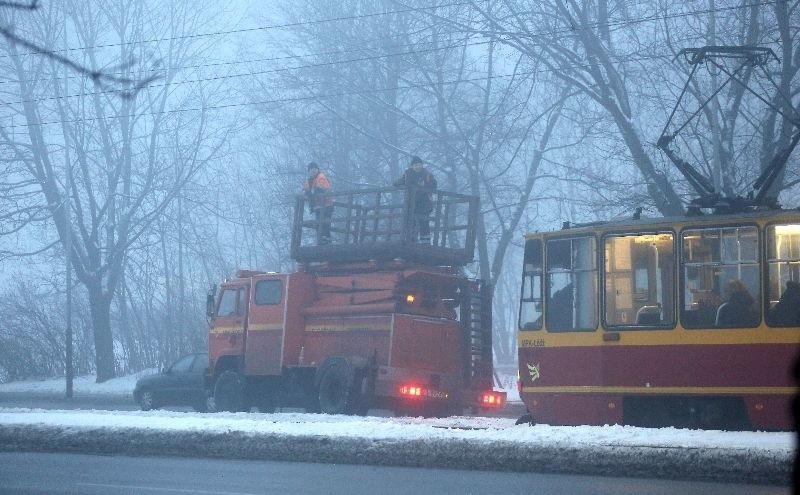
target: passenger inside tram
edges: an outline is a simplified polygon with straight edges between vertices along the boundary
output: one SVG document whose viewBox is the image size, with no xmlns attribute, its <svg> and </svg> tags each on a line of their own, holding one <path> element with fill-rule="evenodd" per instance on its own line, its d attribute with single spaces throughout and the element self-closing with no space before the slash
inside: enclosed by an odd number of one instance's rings
<svg viewBox="0 0 800 495">
<path fill-rule="evenodd" d="M 752 326 L 758 324 L 759 314 L 757 309 L 755 300 L 748 290 L 744 283 L 738 279 L 732 279 L 727 282 L 724 289 L 725 301 L 721 303 L 717 310 L 715 326 Z"/>
<path fill-rule="evenodd" d="M 767 322 L 773 326 L 796 326 L 800 325 L 800 283 L 792 281 L 787 281 L 786 288 L 782 293 L 779 300 L 769 311 L 767 315 Z"/>
</svg>

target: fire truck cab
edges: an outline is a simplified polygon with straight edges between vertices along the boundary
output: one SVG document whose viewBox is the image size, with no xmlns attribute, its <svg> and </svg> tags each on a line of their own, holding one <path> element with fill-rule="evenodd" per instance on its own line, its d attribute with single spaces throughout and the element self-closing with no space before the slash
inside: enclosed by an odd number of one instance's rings
<svg viewBox="0 0 800 495">
<path fill-rule="evenodd" d="M 493 391 L 491 335 L 491 290 L 486 284 L 463 276 L 462 266 L 472 260 L 478 203 L 475 197 L 443 192 L 434 193 L 434 210 L 430 215 L 432 243 L 418 243 L 415 236 L 412 190 L 375 189 L 332 194 L 333 214 L 330 219 L 330 242 L 319 243 L 317 234 L 328 219 L 306 215 L 306 198 L 297 198 L 292 236 L 292 256 L 298 264 L 296 272 L 280 273 L 240 270 L 208 295 L 208 314 L 210 318 L 208 392 L 218 410 L 239 411 L 256 407 L 265 412 L 280 407 L 302 407 L 310 411 L 334 414 L 365 414 L 369 408 L 389 409 L 398 414 L 441 416 L 461 414 L 465 408 L 497 407 L 505 403 L 505 393 Z"/>
</svg>

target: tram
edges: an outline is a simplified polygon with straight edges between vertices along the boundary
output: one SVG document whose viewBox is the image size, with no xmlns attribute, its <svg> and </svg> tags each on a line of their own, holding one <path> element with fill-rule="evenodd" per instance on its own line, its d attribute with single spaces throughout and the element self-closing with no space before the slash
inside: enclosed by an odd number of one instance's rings
<svg viewBox="0 0 800 495">
<path fill-rule="evenodd" d="M 525 241 L 518 330 L 519 390 L 529 413 L 519 420 L 562 425 L 618 424 L 733 429 L 794 429 L 791 405 L 797 391 L 793 372 L 800 348 L 800 210 L 781 210 L 772 187 L 800 139 L 800 122 L 796 108 L 791 115 L 781 113 L 795 127 L 789 145 L 775 154 L 746 197 L 724 197 L 709 180 L 670 147 L 676 133 L 687 127 L 688 121 L 668 135 L 666 125 L 657 144 L 698 194 L 688 205 L 686 217 L 643 219 L 638 212 L 628 219 L 566 227 L 556 232 L 528 234 Z M 725 69 L 720 61 L 730 58 L 741 65 L 734 71 L 723 70 L 731 80 L 746 67 L 763 67 L 776 56 L 766 48 L 712 46 L 681 51 L 695 68 L 703 64 Z"/>
<path fill-rule="evenodd" d="M 795 393 L 791 372 L 800 344 L 800 211 L 773 210 L 740 214 L 616 221 L 526 236 L 518 333 L 521 396 L 535 421 L 559 425 L 618 424 L 739 429 L 789 429 L 794 425 L 789 405 Z"/>
</svg>

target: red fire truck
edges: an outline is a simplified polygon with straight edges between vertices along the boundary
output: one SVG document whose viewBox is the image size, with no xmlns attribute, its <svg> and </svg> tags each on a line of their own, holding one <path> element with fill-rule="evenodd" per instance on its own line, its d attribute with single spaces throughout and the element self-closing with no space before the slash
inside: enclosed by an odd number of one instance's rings
<svg viewBox="0 0 800 495">
<path fill-rule="evenodd" d="M 472 260 L 478 204 L 476 197 L 444 192 L 434 192 L 434 211 L 430 214 L 431 242 L 416 242 L 413 190 L 373 189 L 333 194 L 333 217 L 307 217 L 305 197 L 296 201 L 292 237 L 292 257 L 299 265 L 294 273 L 278 273 L 242 270 L 208 294 L 208 314 L 210 318 L 208 390 L 217 410 L 238 411 L 257 407 L 264 412 L 280 407 L 299 407 L 331 414 L 365 414 L 369 408 L 391 409 L 397 414 L 443 416 L 505 405 L 505 393 L 493 390 L 491 330 L 491 290 L 485 283 L 464 276 L 462 267 Z M 331 235 L 320 244 L 317 234 L 329 226 Z"/>
</svg>

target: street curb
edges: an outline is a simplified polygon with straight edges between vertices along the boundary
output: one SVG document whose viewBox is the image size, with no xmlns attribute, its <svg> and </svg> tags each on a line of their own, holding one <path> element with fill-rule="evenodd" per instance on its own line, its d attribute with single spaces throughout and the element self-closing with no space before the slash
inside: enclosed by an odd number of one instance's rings
<svg viewBox="0 0 800 495">
<path fill-rule="evenodd" d="M 791 481 L 793 459 L 788 455 L 769 455 L 745 449 L 694 448 L 688 455 L 686 448 L 641 446 L 606 446 L 586 451 L 575 447 L 541 446 L 502 441 L 488 443 L 459 439 L 428 439 L 394 440 L 330 437 L 319 435 L 297 436 L 234 432 L 220 433 L 145 429 L 92 428 L 32 425 L 0 425 L 0 451 L 53 452 L 75 452 L 106 455 L 167 456 L 355 464 L 493 471 L 532 472 L 658 478 L 788 486 Z"/>
</svg>

